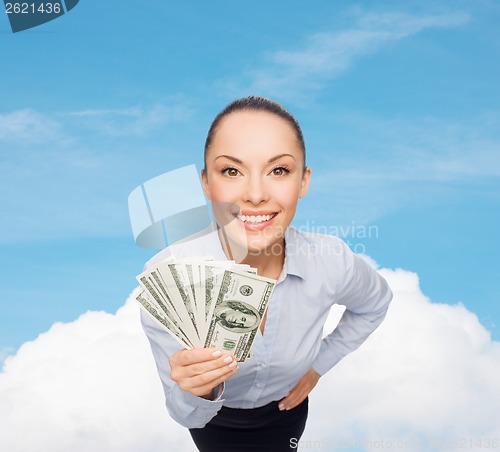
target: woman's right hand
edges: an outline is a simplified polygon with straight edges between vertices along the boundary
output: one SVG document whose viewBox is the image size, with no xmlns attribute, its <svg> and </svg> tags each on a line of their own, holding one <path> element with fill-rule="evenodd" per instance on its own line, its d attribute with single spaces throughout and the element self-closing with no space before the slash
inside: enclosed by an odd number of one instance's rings
<svg viewBox="0 0 500 452">
<path fill-rule="evenodd" d="M 197 396 L 209 399 L 213 398 L 213 389 L 218 385 L 223 382 L 236 373 L 239 368 L 235 359 L 232 355 L 224 354 L 219 350 L 208 348 L 197 348 L 186 350 L 180 350 L 171 355 L 169 360 L 171 371 L 171 379 L 177 383 L 182 390 L 189 392 Z"/>
</svg>

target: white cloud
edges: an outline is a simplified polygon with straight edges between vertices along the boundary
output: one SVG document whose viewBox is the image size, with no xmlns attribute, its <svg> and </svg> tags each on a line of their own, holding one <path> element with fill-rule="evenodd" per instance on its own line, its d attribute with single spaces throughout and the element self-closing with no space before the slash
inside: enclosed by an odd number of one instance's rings
<svg viewBox="0 0 500 452">
<path fill-rule="evenodd" d="M 474 441 L 470 450 L 476 449 L 478 440 L 500 436 L 500 422 L 497 412 L 500 401 L 500 386 L 497 379 L 500 374 L 500 343 L 492 341 L 489 334 L 479 322 L 476 316 L 460 304 L 454 306 L 433 303 L 420 292 L 418 275 L 400 269 L 395 271 L 382 269 L 381 273 L 387 279 L 395 294 L 395 298 L 385 321 L 362 348 L 347 358 L 322 379 L 312 402 L 314 421 L 309 423 L 303 439 L 310 441 L 324 440 L 325 444 L 356 444 L 366 450 L 380 448 L 381 441 L 397 443 L 407 443 L 404 450 L 446 450 L 445 443 L 455 441 Z M 327 323 L 335 324 L 334 314 Z M 431 440 L 438 447 L 429 447 Z M 334 450 L 331 446 L 322 450 Z"/>
<path fill-rule="evenodd" d="M 145 107 L 138 106 L 120 109 L 90 109 L 69 113 L 69 117 L 77 120 L 78 125 L 98 132 L 102 134 L 115 137 L 126 136 L 141 136 L 166 124 L 185 120 L 191 116 L 192 110 L 185 101 L 166 104 L 158 104 Z"/>
<path fill-rule="evenodd" d="M 27 147 L 47 143 L 65 144 L 74 143 L 78 136 L 84 135 L 79 128 L 90 129 L 96 132 L 114 137 L 127 136 L 141 136 L 147 133 L 160 128 L 168 123 L 183 121 L 190 117 L 193 111 L 186 99 L 177 99 L 169 103 L 161 103 L 145 106 L 136 106 L 119 109 L 90 109 L 73 112 L 45 113 L 29 108 L 22 109 L 0 114 L 0 142 Z"/>
<path fill-rule="evenodd" d="M 10 112 L 4 114 L 0 114 L 0 142 L 4 142 L 12 144 L 30 145 L 48 142 L 52 142 L 60 140 L 64 138 L 64 134 L 60 123 L 46 115 L 28 108 Z"/>
<path fill-rule="evenodd" d="M 441 182 L 474 180 L 500 176 L 500 162 L 495 157 L 500 149 L 500 138 L 497 125 L 500 118 L 500 111 L 491 111 L 467 119 L 453 120 L 436 117 L 388 118 L 377 118 L 362 114 L 346 115 L 340 120 L 345 127 L 349 123 L 352 130 L 363 129 L 363 138 L 352 145 L 365 150 L 367 156 L 371 154 L 374 158 L 368 160 L 372 165 L 370 173 L 380 179 L 398 181 Z"/>
<path fill-rule="evenodd" d="M 0 450 L 17 451 L 85 452 L 90 450 L 132 452 L 169 450 L 168 445 L 176 445 L 178 450 L 187 451 L 194 450 L 188 433 L 168 417 L 164 405 L 161 387 L 147 341 L 140 327 L 137 307 L 132 299 L 114 315 L 100 312 L 88 312 L 72 323 L 65 324 L 57 323 L 34 341 L 25 343 L 13 357 L 7 358 L 0 379 L 0 423 L 2 430 L 0 437 Z"/>
<path fill-rule="evenodd" d="M 497 157 L 500 150 L 500 138 L 496 124 L 500 119 L 500 112 L 492 111 L 469 119 L 453 120 L 436 117 L 388 118 L 379 118 L 363 113 L 344 113 L 328 118 L 332 131 L 321 134 L 320 147 L 312 156 L 313 177 L 310 192 L 304 201 L 306 212 L 305 218 L 325 219 L 324 209 L 312 200 L 325 196 L 334 206 L 338 223 L 350 223 L 352 219 L 360 223 L 373 222 L 403 206 L 418 202 L 426 203 L 452 199 L 459 193 L 483 193 L 483 197 L 494 196 L 500 175 L 500 161 Z"/>
<path fill-rule="evenodd" d="M 3 363 L 7 357 L 11 356 L 15 351 L 16 350 L 12 347 L 0 347 L 0 368 L 3 364 Z"/>
<path fill-rule="evenodd" d="M 500 423 L 497 410 L 500 403 L 500 343 L 493 341 L 474 315 L 461 305 L 452 306 L 432 303 L 420 292 L 417 275 L 406 271 L 381 269 L 396 294 L 387 319 L 362 348 L 344 360 L 322 379 L 312 395 L 309 422 L 302 440 L 309 441 L 301 450 L 343 450 L 332 446 L 355 441 L 361 446 L 378 441 L 407 441 L 420 446 L 404 450 L 430 450 L 426 441 L 476 440 L 500 436 Z M 23 345 L 15 355 L 7 359 L 0 377 L 0 449 L 12 451 L 109 451 L 152 452 L 168 450 L 194 451 L 189 434 L 169 418 L 164 407 L 162 391 L 147 341 L 139 326 L 138 309 L 131 297 L 115 315 L 99 312 L 88 312 L 72 323 L 55 325 L 46 333 Z M 328 320 L 329 327 L 335 323 L 336 311 Z M 433 447 L 438 452 L 446 447 Z M 356 450 L 371 450 L 369 446 Z"/>
<path fill-rule="evenodd" d="M 0 228 L 0 243 L 12 243 L 81 236 L 122 236 L 130 233 L 127 211 L 123 207 L 123 201 L 135 185 L 139 174 L 153 174 L 159 164 L 168 164 L 180 150 L 171 151 L 163 138 L 159 141 L 155 133 L 162 134 L 166 123 L 178 124 L 189 117 L 192 112 L 187 99 L 175 98 L 169 102 L 123 109 L 91 110 L 69 113 L 65 112 L 45 113 L 31 109 L 19 110 L 0 115 L 0 149 L 2 156 L 0 163 L 0 201 L 4 214 Z"/>
<path fill-rule="evenodd" d="M 82 117 L 89 116 L 89 117 L 96 116 L 100 117 L 111 116 L 137 117 L 141 115 L 141 109 L 137 107 L 129 107 L 131 108 L 115 109 L 88 109 L 69 113 L 70 116 L 78 116 Z"/>
<path fill-rule="evenodd" d="M 381 46 L 392 41 L 397 41 L 420 32 L 426 28 L 456 27 L 469 21 L 469 16 L 464 13 L 456 13 L 445 15 L 423 16 L 413 16 L 401 13 L 387 13 L 385 14 L 364 14 L 359 16 L 357 24 L 353 27 L 337 31 L 312 34 L 298 50 L 279 50 L 268 54 L 268 64 L 262 69 L 249 71 L 247 75 L 250 81 L 246 91 L 262 93 L 272 96 L 287 97 L 292 93 L 295 98 L 298 91 L 321 88 L 327 80 L 331 80 L 347 69 L 360 57 L 378 50 Z M 237 89 L 234 83 L 228 83 L 233 89 Z"/>
</svg>

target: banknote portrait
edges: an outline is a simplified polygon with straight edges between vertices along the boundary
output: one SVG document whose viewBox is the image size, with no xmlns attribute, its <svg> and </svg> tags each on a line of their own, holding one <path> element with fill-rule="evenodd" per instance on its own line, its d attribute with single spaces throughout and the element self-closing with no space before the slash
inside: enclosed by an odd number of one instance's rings
<svg viewBox="0 0 500 452">
<path fill-rule="evenodd" d="M 241 301 L 227 300 L 217 307 L 215 311 L 216 321 L 224 328 L 230 331 L 243 333 L 255 330 L 260 325 L 261 318 L 257 310 L 252 306 Z"/>
</svg>

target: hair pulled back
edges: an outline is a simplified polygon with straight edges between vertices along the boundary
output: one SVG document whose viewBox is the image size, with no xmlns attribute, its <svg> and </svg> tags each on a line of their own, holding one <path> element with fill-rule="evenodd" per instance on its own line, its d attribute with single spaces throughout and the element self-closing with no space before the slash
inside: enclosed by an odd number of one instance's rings
<svg viewBox="0 0 500 452">
<path fill-rule="evenodd" d="M 210 127 L 206 138 L 204 150 L 204 167 L 206 170 L 207 155 L 218 127 L 223 119 L 232 113 L 240 111 L 258 111 L 267 112 L 278 116 L 287 122 L 295 132 L 297 143 L 302 151 L 303 155 L 303 163 L 304 169 L 306 168 L 305 159 L 305 145 L 302 131 L 298 122 L 292 114 L 281 104 L 273 100 L 264 97 L 256 96 L 250 96 L 242 98 L 236 99 L 225 107 L 214 119 Z"/>
</svg>

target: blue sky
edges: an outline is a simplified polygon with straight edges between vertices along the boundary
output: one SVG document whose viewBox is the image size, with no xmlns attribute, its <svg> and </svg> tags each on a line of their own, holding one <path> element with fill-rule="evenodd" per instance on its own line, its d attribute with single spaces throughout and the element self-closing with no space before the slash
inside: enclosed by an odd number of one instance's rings
<svg viewBox="0 0 500 452">
<path fill-rule="evenodd" d="M 497 227 L 500 209 L 500 96 L 498 85 L 500 70 L 500 5 L 495 1 L 380 2 L 324 1 L 250 2 L 81 1 L 75 9 L 51 23 L 12 35 L 6 16 L 0 22 L 0 48 L 3 59 L 0 89 L 0 255 L 3 296 L 0 307 L 0 354 L 10 353 L 57 322 L 69 322 L 88 310 L 117 311 L 135 286 L 135 277 L 152 252 L 135 247 L 128 220 L 127 195 L 139 184 L 166 171 L 192 163 L 201 168 L 204 137 L 213 116 L 232 99 L 249 94 L 267 95 L 285 104 L 302 124 L 313 174 L 312 188 L 301 204 L 294 224 L 311 229 L 350 227 L 358 235 L 364 226 L 378 232 L 369 238 L 347 235 L 346 240 L 384 266 L 417 272 L 423 292 L 436 303 L 462 304 L 475 314 L 496 340 L 500 340 L 499 275 Z"/>
</svg>

